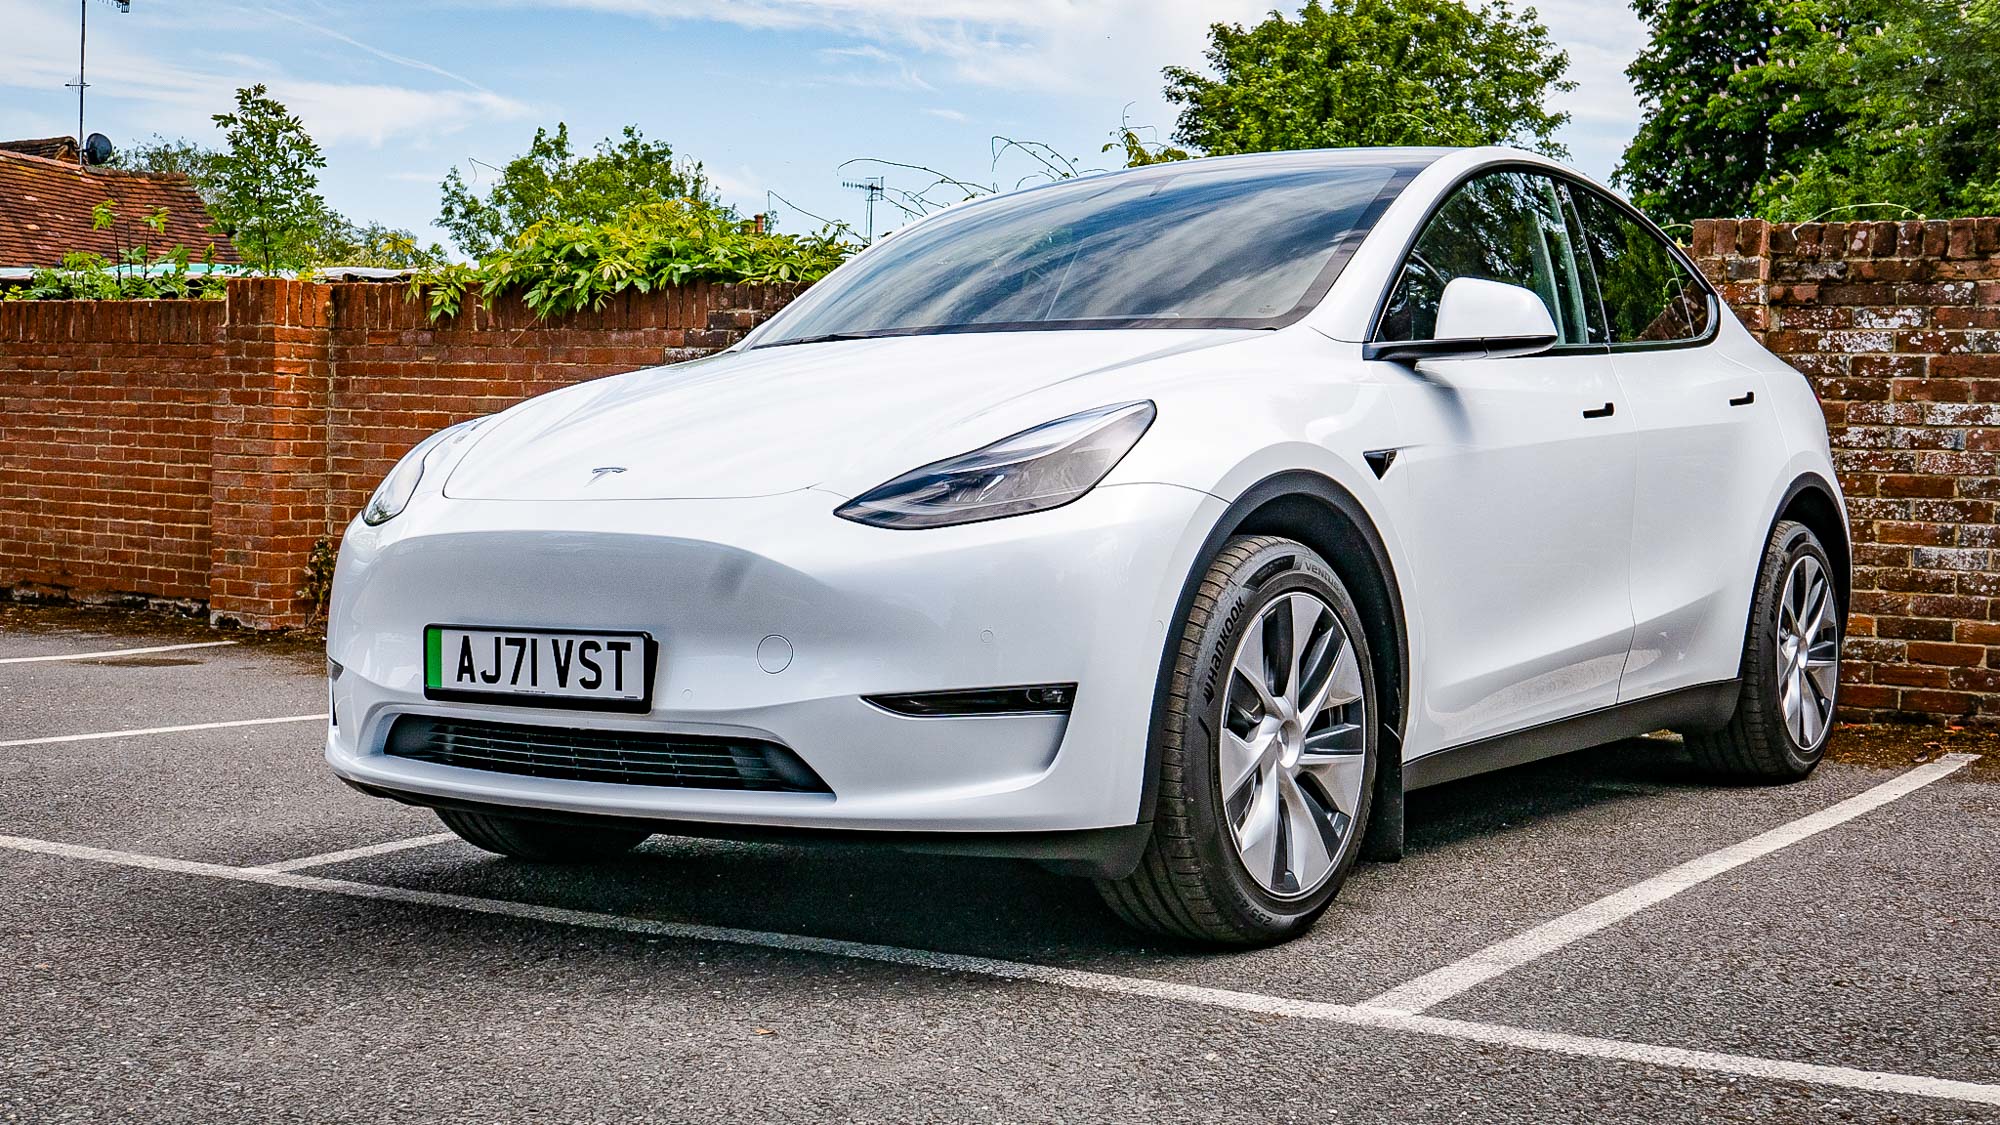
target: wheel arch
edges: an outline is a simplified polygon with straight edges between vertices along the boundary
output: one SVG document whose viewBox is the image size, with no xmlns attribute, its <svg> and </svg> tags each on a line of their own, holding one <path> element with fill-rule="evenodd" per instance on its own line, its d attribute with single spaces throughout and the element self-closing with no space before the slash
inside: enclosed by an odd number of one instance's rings
<svg viewBox="0 0 2000 1125">
<path fill-rule="evenodd" d="M 1788 487 L 1772 520 L 1771 529 L 1780 521 L 1790 520 L 1803 524 L 1814 532 L 1833 564 L 1835 588 L 1843 615 L 1851 608 L 1852 578 L 1852 551 L 1847 524 L 1837 490 L 1818 474 L 1809 472 L 1800 475 Z M 1766 543 L 1770 533 L 1767 529 Z"/>
<path fill-rule="evenodd" d="M 1365 854 L 1390 859 L 1401 855 L 1403 800 L 1401 741 L 1409 710 L 1410 661 L 1407 623 L 1394 567 L 1383 539 L 1362 504 L 1343 486 L 1318 472 L 1293 469 L 1266 477 L 1240 494 L 1214 524 L 1198 550 L 1177 599 L 1160 660 L 1148 738 L 1139 820 L 1150 821 L 1157 801 L 1164 708 L 1177 650 L 1175 626 L 1184 618 L 1207 570 L 1232 536 L 1253 534 L 1274 535 L 1299 541 L 1323 557 L 1341 579 L 1361 612 L 1380 701 L 1379 759 Z"/>
</svg>

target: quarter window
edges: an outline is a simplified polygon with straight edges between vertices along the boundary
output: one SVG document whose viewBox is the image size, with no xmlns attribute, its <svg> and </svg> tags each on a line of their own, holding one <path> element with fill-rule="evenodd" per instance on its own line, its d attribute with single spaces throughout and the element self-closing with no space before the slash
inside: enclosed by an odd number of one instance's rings
<svg viewBox="0 0 2000 1125">
<path fill-rule="evenodd" d="M 1468 277 L 1497 281 L 1531 289 L 1543 300 L 1564 344 L 1603 343 L 1602 311 L 1594 299 L 1579 260 L 1584 251 L 1572 239 L 1572 227 L 1565 220 L 1562 191 L 1552 178 L 1530 172 L 1508 171 L 1480 175 L 1458 188 L 1429 220 L 1404 263 L 1378 327 L 1377 340 L 1422 340 L 1434 338 L 1438 308 L 1446 285 L 1455 278 Z"/>
<path fill-rule="evenodd" d="M 1706 289 L 1661 238 L 1603 195 L 1578 186 L 1571 191 L 1594 262 L 1613 344 L 1687 341 L 1707 335 L 1711 307 Z"/>
</svg>

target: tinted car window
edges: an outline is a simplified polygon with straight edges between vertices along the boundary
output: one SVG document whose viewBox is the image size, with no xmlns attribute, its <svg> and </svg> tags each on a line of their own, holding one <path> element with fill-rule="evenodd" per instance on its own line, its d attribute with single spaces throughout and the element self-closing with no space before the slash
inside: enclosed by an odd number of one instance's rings
<svg viewBox="0 0 2000 1125">
<path fill-rule="evenodd" d="M 1612 343 L 1668 342 L 1702 337 L 1708 330 L 1709 305 L 1707 292 L 1662 239 L 1604 196 L 1579 186 L 1571 191 L 1595 265 Z"/>
<path fill-rule="evenodd" d="M 836 335 L 889 335 L 979 327 L 1130 327 L 1223 322 L 1252 328 L 1298 309 L 1324 279 L 1338 249 L 1377 213 L 1378 196 L 1407 169 L 1387 163 L 1293 164 L 1196 161 L 1168 169 L 1074 180 L 953 209 L 875 248 L 792 303 L 757 347 Z"/>
<path fill-rule="evenodd" d="M 1603 342 L 1602 315 L 1591 295 L 1564 212 L 1560 188 L 1551 178 L 1533 173 L 1511 172 L 1486 173 L 1463 184 L 1433 215 L 1417 239 L 1392 290 L 1376 336 L 1384 341 L 1434 339 L 1438 307 L 1447 283 L 1461 276 L 1519 285 L 1537 293 L 1548 308 L 1563 343 Z"/>
</svg>

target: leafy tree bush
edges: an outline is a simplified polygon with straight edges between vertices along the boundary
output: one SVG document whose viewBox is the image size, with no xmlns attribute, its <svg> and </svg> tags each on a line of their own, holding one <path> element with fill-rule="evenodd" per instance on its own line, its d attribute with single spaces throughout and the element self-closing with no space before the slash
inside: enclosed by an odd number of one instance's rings
<svg viewBox="0 0 2000 1125">
<path fill-rule="evenodd" d="M 1769 218 L 1943 216 L 1993 212 L 2000 204 L 2000 28 L 2000 0 L 1634 0 L 1635 11 L 1653 28 L 1650 42 L 1627 71 L 1648 112 L 1614 176 L 1641 205 L 1674 219 L 1754 214 Z"/>
<path fill-rule="evenodd" d="M 1253 28 L 1219 23 L 1211 25 L 1207 58 L 1217 78 L 1180 67 L 1166 68 L 1166 97 L 1182 107 L 1174 137 L 1185 145 L 1214 154 L 1341 146 L 1520 143 L 1547 153 L 1563 154 L 1553 135 L 1569 117 L 1544 108 L 1547 94 L 1575 87 L 1563 77 L 1569 63 L 1531 9 L 1517 13 L 1503 0 L 1472 6 L 1453 0 L 1309 0 L 1295 19 L 1276 12 Z"/>
<path fill-rule="evenodd" d="M 223 294 L 223 276 L 191 272 L 189 251 L 177 244 L 156 254 L 146 241 L 129 246 L 120 244 L 115 260 L 93 252 L 68 252 L 58 267 L 36 270 L 27 285 L 0 290 L 0 300 L 100 300 L 190 298 L 220 298 Z M 93 229 L 118 231 L 114 201 L 106 200 L 93 207 Z M 164 234 L 170 212 L 158 207 L 140 222 L 156 234 Z M 213 246 L 204 251 L 203 264 L 213 265 Z"/>
<path fill-rule="evenodd" d="M 600 141 L 591 153 L 579 156 L 572 149 L 566 124 L 560 122 L 553 133 L 538 128 L 527 152 L 508 162 L 483 198 L 471 189 L 455 166 L 442 184 L 443 200 L 438 222 L 462 252 L 477 256 L 497 251 L 536 223 L 609 223 L 635 207 L 682 198 L 714 206 L 716 194 L 698 162 L 676 159 L 670 144 L 647 140 L 637 126 L 625 126 L 619 139 Z"/>
<path fill-rule="evenodd" d="M 223 132 L 227 147 L 212 158 L 204 194 L 211 211 L 241 253 L 265 272 L 308 264 L 314 257 L 313 236 L 325 227 L 332 213 L 318 189 L 318 170 L 325 168 L 325 157 L 300 120 L 259 84 L 236 91 L 237 112 L 215 115 L 212 119 Z"/>
<path fill-rule="evenodd" d="M 855 248 L 830 233 L 804 237 L 757 231 L 718 208 L 684 198 L 633 207 L 610 221 L 546 220 L 534 223 L 504 247 L 485 256 L 477 266 L 443 262 L 419 273 L 411 285 L 411 297 L 426 301 L 433 321 L 457 315 L 470 293 L 487 303 L 506 293 L 519 293 L 527 306 L 543 318 L 601 306 L 612 296 L 628 290 L 645 292 L 695 281 L 754 282 L 815 281 L 837 266 Z"/>
</svg>

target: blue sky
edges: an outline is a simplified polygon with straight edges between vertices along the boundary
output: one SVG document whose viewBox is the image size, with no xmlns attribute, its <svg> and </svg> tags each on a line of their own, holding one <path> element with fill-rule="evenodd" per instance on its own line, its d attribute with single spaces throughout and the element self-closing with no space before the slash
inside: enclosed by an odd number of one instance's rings
<svg viewBox="0 0 2000 1125">
<path fill-rule="evenodd" d="M 861 225 L 861 196 L 839 182 L 876 172 L 907 191 L 928 182 L 916 172 L 841 163 L 869 156 L 940 168 L 968 180 L 1010 186 L 1035 168 L 1019 153 L 992 159 L 992 136 L 1042 140 L 1091 167 L 1122 113 L 1167 132 L 1174 116 L 1160 95 L 1162 65 L 1199 65 L 1208 23 L 1256 21 L 1272 0 L 441 0 L 437 2 L 138 0 L 122 15 L 106 0 L 90 0 L 89 128 L 123 143 L 157 133 L 216 140 L 208 115 L 229 109 L 233 88 L 261 81 L 299 114 L 326 150 L 325 195 L 341 211 L 434 235 L 439 183 L 451 167 L 500 162 L 524 149 L 536 126 L 566 120 L 574 138 L 587 143 L 632 123 L 704 163 L 728 200 L 747 214 L 776 207 L 787 230 L 818 226 L 804 211 Z M 1579 88 L 1557 102 L 1575 116 L 1562 137 L 1582 171 L 1606 177 L 1636 126 L 1638 111 L 1622 71 L 1644 41 L 1641 26 L 1617 0 L 1543 0 L 1536 7 L 1570 57 Z M 0 0 L 0 23 L 9 37 L 0 59 L 0 138 L 74 133 L 77 0 Z M 877 226 L 896 225 L 885 204 Z"/>
</svg>

